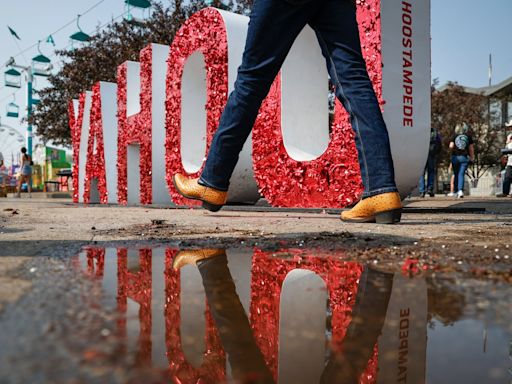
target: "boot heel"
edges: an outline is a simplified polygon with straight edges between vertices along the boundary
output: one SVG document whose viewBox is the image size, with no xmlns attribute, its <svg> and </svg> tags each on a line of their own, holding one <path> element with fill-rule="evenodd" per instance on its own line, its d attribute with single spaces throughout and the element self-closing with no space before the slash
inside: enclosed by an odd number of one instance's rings
<svg viewBox="0 0 512 384">
<path fill-rule="evenodd" d="M 209 203 L 210 202 L 203 201 L 202 203 L 202 207 L 212 212 L 215 212 L 219 211 L 222 207 L 222 205 L 217 205 Z"/>
<path fill-rule="evenodd" d="M 401 218 L 402 209 L 401 208 L 388 211 L 378 213 L 375 215 L 376 223 L 379 224 L 392 224 L 400 222 Z"/>
</svg>

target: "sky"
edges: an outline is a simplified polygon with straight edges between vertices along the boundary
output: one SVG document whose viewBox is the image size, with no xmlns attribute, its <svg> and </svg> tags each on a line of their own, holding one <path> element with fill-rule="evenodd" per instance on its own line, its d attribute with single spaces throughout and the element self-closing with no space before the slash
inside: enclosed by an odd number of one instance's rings
<svg viewBox="0 0 512 384">
<path fill-rule="evenodd" d="M 507 29 L 512 13 L 512 0 L 431 0 L 432 70 L 432 79 L 438 78 L 441 85 L 451 80 L 467 86 L 480 87 L 488 84 L 489 54 L 492 54 L 493 72 L 492 82 L 495 84 L 512 76 L 512 55 L 511 32 Z M 109 22 L 113 18 L 121 18 L 124 12 L 124 0 L 19 0 L 6 2 L 0 10 L 0 67 L 13 55 L 18 64 L 27 65 L 32 57 L 37 55 L 37 41 L 42 39 L 41 52 L 52 58 L 54 49 L 70 47 L 69 36 L 78 30 L 74 20 L 78 14 L 84 14 L 80 19 L 80 26 L 86 33 L 93 34 L 97 27 Z M 13 88 L 5 88 L 1 78 L 0 87 L 0 121 L 17 129 L 24 135 L 26 125 L 20 124 L 19 119 L 5 117 L 6 104 L 14 100 L 12 96 Z M 23 111 L 25 107 L 26 92 L 23 88 L 15 94 L 15 102 Z M 21 41 L 14 40 L 7 29 L 7 25 L 14 29 L 20 37 Z M 51 33 L 56 43 L 56 48 L 44 42 Z M 40 79 L 35 88 L 43 88 L 47 83 Z M 0 134 L 0 152 L 6 144 Z M 170 0 L 163 0 L 164 5 L 169 5 Z M 20 48 L 27 51 L 20 56 Z M 95 7 L 85 14 L 91 7 Z M 59 32 L 53 33 L 63 27 Z"/>
</svg>

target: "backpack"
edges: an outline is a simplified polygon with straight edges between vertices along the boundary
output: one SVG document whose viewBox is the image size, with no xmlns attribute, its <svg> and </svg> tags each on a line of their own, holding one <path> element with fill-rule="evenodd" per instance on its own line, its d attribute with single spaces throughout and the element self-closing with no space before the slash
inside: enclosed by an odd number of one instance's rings
<svg viewBox="0 0 512 384">
<path fill-rule="evenodd" d="M 464 134 L 459 134 L 461 135 L 456 136 L 454 141 L 455 145 L 455 146 L 458 150 L 463 151 L 467 150 L 467 149 L 469 145 L 469 138 L 468 136 Z"/>
</svg>

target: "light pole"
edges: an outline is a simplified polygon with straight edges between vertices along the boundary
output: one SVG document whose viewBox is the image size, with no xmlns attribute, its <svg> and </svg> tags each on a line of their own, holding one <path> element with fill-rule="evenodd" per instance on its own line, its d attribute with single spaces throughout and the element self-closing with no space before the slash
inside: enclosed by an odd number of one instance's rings
<svg viewBox="0 0 512 384">
<path fill-rule="evenodd" d="M 18 69 L 26 74 L 27 90 L 27 122 L 26 139 L 27 153 L 32 157 L 33 147 L 33 128 L 30 122 L 30 118 L 32 114 L 33 106 L 35 104 L 33 95 L 34 91 L 33 87 L 34 75 L 48 76 L 52 68 L 50 61 L 46 56 L 41 54 L 32 59 L 32 66 L 23 66 L 16 63 L 13 57 L 10 58 L 5 65 L 9 67 Z"/>
<path fill-rule="evenodd" d="M 11 57 L 6 64 L 6 66 L 20 70 L 26 74 L 27 88 L 27 121 L 29 121 L 30 116 L 31 116 L 33 104 L 33 74 L 31 66 L 23 66 L 15 63 L 14 57 Z M 26 134 L 26 141 L 27 151 L 30 156 L 32 156 L 32 144 L 33 130 L 32 126 L 30 122 L 28 122 L 27 129 Z"/>
</svg>

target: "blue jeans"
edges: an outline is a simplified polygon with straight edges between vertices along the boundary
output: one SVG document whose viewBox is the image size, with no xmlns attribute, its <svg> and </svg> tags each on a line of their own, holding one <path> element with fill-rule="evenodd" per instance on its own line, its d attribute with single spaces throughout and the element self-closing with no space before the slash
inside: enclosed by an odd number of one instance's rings
<svg viewBox="0 0 512 384">
<path fill-rule="evenodd" d="M 512 179 L 512 165 L 511 167 L 510 165 L 506 167 L 506 169 L 503 182 L 503 193 L 504 195 L 508 195 L 510 194 L 510 190 Z M 511 156 L 512 156 L 512 155 L 508 155 Z"/>
<path fill-rule="evenodd" d="M 316 0 L 301 4 L 291 4 L 284 0 L 255 0 L 250 18 L 245 49 L 234 90 L 229 97 L 211 146 L 199 183 L 224 191 L 228 190 L 230 178 L 238 160 L 239 154 L 255 122 L 259 109 L 283 63 L 294 41 L 303 28 L 308 24 L 315 30 L 332 81 L 336 86 L 336 95 L 350 115 L 355 138 L 364 189 L 363 197 L 397 191 L 387 129 L 362 56 L 355 7 L 350 0 Z"/>
<path fill-rule="evenodd" d="M 426 166 L 424 172 L 420 178 L 419 183 L 419 192 L 422 193 L 429 192 L 433 192 L 434 186 L 435 173 L 436 161 L 436 157 L 429 155 L 428 157 Z M 427 175 L 427 184 L 425 188 L 425 172 Z"/>
<path fill-rule="evenodd" d="M 465 173 L 467 169 L 469 164 L 469 160 L 468 156 L 464 155 L 452 155 L 452 162 L 453 172 L 455 177 L 454 182 L 454 191 L 464 191 L 464 181 Z"/>
</svg>

